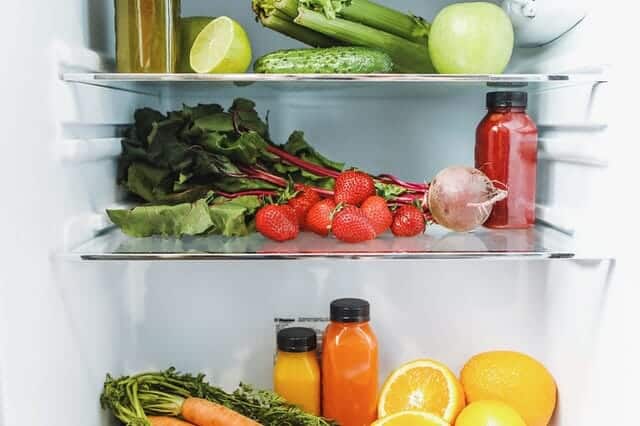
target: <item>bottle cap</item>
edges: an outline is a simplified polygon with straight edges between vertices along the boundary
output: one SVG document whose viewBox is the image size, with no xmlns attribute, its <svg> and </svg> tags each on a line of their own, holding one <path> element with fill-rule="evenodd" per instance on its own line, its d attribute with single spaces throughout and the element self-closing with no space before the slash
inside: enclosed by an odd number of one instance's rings
<svg viewBox="0 0 640 426">
<path fill-rule="evenodd" d="M 290 328 L 286 328 L 279 331 L 277 337 L 277 346 L 280 351 L 294 353 L 301 353 L 313 351 L 317 348 L 317 339 L 315 331 L 309 328 L 295 327 Z"/>
<path fill-rule="evenodd" d="M 366 322 L 370 320 L 370 304 L 366 300 L 350 298 L 343 299 L 339 299 L 332 302 L 330 306 L 330 319 L 334 322 L 345 323 Z"/>
<path fill-rule="evenodd" d="M 491 92 L 487 93 L 486 100 L 488 108 L 513 107 L 517 107 L 526 108 L 528 101 L 528 94 L 525 92 L 520 92 L 503 91 L 499 92 Z"/>
</svg>

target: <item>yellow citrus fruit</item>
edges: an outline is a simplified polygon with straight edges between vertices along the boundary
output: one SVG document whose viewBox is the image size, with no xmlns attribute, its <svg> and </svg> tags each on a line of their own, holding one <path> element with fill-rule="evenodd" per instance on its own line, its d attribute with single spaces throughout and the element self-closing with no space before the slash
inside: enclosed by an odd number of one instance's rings
<svg viewBox="0 0 640 426">
<path fill-rule="evenodd" d="M 244 29 L 233 19 L 224 16 L 215 19 L 205 26 L 195 39 L 190 52 L 190 66 L 196 73 L 244 73 L 251 64 L 252 52 L 250 41 Z"/>
<path fill-rule="evenodd" d="M 380 418 L 406 411 L 421 411 L 437 415 L 447 422 L 452 423 L 465 404 L 464 392 L 460 383 L 448 367 L 436 361 L 425 359 L 407 363 L 392 373 L 383 386 L 378 406 L 378 414 Z"/>
<path fill-rule="evenodd" d="M 547 426 L 553 414 L 556 404 L 556 385 L 552 376 L 542 364 L 529 356 L 518 352 L 502 351 L 496 351 L 479 354 L 473 357 L 464 366 L 461 373 L 461 382 L 463 386 L 467 401 L 471 403 L 483 400 L 494 400 L 503 401 L 518 411 L 528 426 Z"/>
<path fill-rule="evenodd" d="M 450 424 L 441 418 L 433 414 L 420 411 L 404 411 L 381 419 L 373 423 L 371 426 L 450 426 Z"/>
<path fill-rule="evenodd" d="M 503 402 L 499 401 L 486 400 L 472 403 L 464 408 L 456 420 L 455 426 L 527 426 L 523 419 L 515 409 Z"/>
</svg>

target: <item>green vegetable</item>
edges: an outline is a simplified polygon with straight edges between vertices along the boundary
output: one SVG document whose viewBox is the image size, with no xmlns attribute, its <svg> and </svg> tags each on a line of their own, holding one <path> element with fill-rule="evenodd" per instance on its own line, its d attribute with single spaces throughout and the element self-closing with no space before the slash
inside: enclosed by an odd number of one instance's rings
<svg viewBox="0 0 640 426">
<path fill-rule="evenodd" d="M 368 0 L 334 0 L 330 2 L 323 0 L 302 0 L 301 3 L 308 8 L 325 13 L 327 17 L 332 19 L 338 16 L 347 20 L 360 23 L 372 28 L 387 32 L 422 45 L 426 44 L 430 26 L 423 18 L 410 14 L 406 14 Z"/>
<path fill-rule="evenodd" d="M 133 237 L 147 237 L 155 235 L 180 237 L 186 235 L 190 236 L 208 234 L 220 234 L 228 237 L 237 236 L 247 236 L 250 232 L 250 224 L 256 211 L 262 204 L 258 197 L 252 196 L 239 197 L 231 200 L 220 197 L 211 201 L 211 193 L 209 197 L 198 200 L 194 203 L 186 203 L 175 205 L 158 205 L 142 206 L 129 210 L 107 210 L 107 214 L 112 222 L 121 228 L 124 233 Z"/>
<path fill-rule="evenodd" d="M 254 65 L 254 70 L 259 73 L 386 73 L 391 71 L 393 66 L 391 59 L 386 53 L 365 47 L 335 47 L 323 49 L 304 49 L 284 50 L 271 53 L 259 58 Z"/>
<path fill-rule="evenodd" d="M 328 38 L 349 45 L 371 47 L 388 53 L 394 62 L 394 69 L 399 72 L 410 73 L 456 73 L 469 74 L 502 73 L 507 66 L 512 53 L 514 36 L 511 23 L 505 12 L 495 4 L 483 2 L 453 4 L 443 9 L 431 25 L 422 18 L 409 14 L 405 14 L 368 0 L 253 0 L 253 8 L 262 22 L 274 15 L 287 22 L 278 31 L 296 38 L 295 34 L 288 29 L 288 25 L 306 28 L 314 34 L 322 34 Z"/>
<path fill-rule="evenodd" d="M 378 49 L 387 53 L 391 56 L 396 70 L 405 73 L 430 73 L 434 72 L 426 45 L 422 45 L 392 34 L 366 26 L 362 24 L 339 18 L 331 19 L 321 13 L 300 7 L 299 13 L 294 22 L 308 28 L 325 34 L 347 43 Z"/>
<path fill-rule="evenodd" d="M 148 204 L 129 210 L 108 210 L 108 217 L 126 234 L 134 237 L 199 235 L 220 234 L 226 236 L 243 236 L 252 232 L 254 215 L 266 196 L 278 198 L 291 184 L 308 184 L 320 189 L 332 190 L 335 176 L 345 165 L 330 160 L 316 152 L 304 139 L 303 132 L 294 132 L 286 144 L 278 147 L 269 140 L 268 125 L 257 113 L 253 102 L 238 98 L 227 112 L 219 105 L 186 106 L 180 111 L 173 111 L 166 115 L 147 108 L 135 111 L 135 125 L 128 130 L 122 142 L 123 149 L 119 164 L 118 181 L 125 189 Z M 292 162 L 283 160 L 279 155 L 290 155 L 298 160 Z M 300 164 L 309 164 L 317 173 L 301 168 Z"/>
<path fill-rule="evenodd" d="M 109 410 L 122 422 L 128 426 L 151 426 L 146 415 L 163 415 L 167 412 L 166 401 L 176 398 L 185 398 L 192 397 L 203 398 L 226 407 L 256 421 L 265 426 L 334 426 L 336 423 L 304 412 L 300 409 L 287 403 L 273 392 L 255 389 L 248 385 L 243 384 L 234 392 L 230 394 L 207 383 L 203 374 L 194 375 L 180 374 L 172 368 L 162 372 L 154 372 L 130 376 L 125 376 L 115 379 L 107 374 L 100 400 L 102 407 Z"/>
<path fill-rule="evenodd" d="M 253 9 L 259 19 L 265 26 L 271 27 L 264 22 L 275 15 L 295 26 L 302 27 L 336 41 L 333 45 L 343 44 L 368 47 L 386 52 L 392 58 L 396 71 L 412 73 L 434 73 L 427 47 L 427 36 L 430 26 L 423 19 L 410 14 L 405 14 L 367 0 L 252 0 Z M 300 39 L 284 25 L 277 30 L 296 39 Z"/>
<path fill-rule="evenodd" d="M 293 23 L 293 18 L 296 16 L 291 17 L 274 8 L 270 14 L 263 13 L 259 10 L 255 11 L 259 21 L 266 27 L 313 47 L 326 47 L 337 46 L 343 43 L 338 41 L 317 32 Z"/>
<path fill-rule="evenodd" d="M 309 186 L 325 197 L 332 197 L 336 178 L 344 168 L 344 164 L 330 159 L 317 152 L 305 139 L 303 132 L 295 131 L 284 145 L 276 145 L 270 140 L 267 123 L 260 118 L 252 101 L 237 98 L 228 111 L 215 104 L 183 108 L 165 115 L 150 109 L 142 109 L 135 112 L 135 124 L 126 132 L 119 164 L 118 182 L 131 194 L 147 204 L 130 210 L 109 210 L 108 214 L 114 224 L 129 236 L 142 237 L 154 235 L 171 236 L 220 234 L 226 236 L 243 236 L 253 232 L 255 211 L 269 198 L 286 200 L 295 195 L 302 185 Z M 391 175 L 382 175 L 377 178 L 378 189 L 391 203 L 410 204 L 424 197 L 427 186 L 421 183 L 405 182 Z"/>
<path fill-rule="evenodd" d="M 429 40 L 429 50 L 434 65 L 439 73 L 454 74 L 498 74 L 503 72 L 509 63 L 512 53 L 514 42 L 514 34 L 512 24 L 509 18 L 502 8 L 490 3 L 477 2 L 455 4 L 444 8 L 437 16 L 432 25 Z"/>
</svg>

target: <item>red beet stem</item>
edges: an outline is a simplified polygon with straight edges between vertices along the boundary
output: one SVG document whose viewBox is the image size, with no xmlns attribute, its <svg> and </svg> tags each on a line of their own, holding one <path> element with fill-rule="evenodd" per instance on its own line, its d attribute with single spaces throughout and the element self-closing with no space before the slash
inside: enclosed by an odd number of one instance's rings
<svg viewBox="0 0 640 426">
<path fill-rule="evenodd" d="M 411 182 L 404 181 L 392 175 L 388 174 L 382 174 L 377 177 L 379 180 L 398 185 L 407 189 L 411 189 L 416 191 L 420 191 L 424 192 L 428 189 L 428 185 L 419 183 Z"/>
<path fill-rule="evenodd" d="M 227 198 L 232 199 L 244 196 L 254 196 L 263 197 L 274 196 L 278 194 L 278 192 L 274 190 L 257 190 L 243 191 L 236 193 L 229 193 L 215 190 L 215 193 L 220 196 Z"/>
<path fill-rule="evenodd" d="M 301 168 L 307 171 L 316 175 L 321 176 L 336 178 L 340 175 L 340 172 L 335 171 L 301 159 L 287 152 L 272 145 L 267 146 L 268 151 L 284 160 L 285 161 L 293 165 Z"/>
</svg>

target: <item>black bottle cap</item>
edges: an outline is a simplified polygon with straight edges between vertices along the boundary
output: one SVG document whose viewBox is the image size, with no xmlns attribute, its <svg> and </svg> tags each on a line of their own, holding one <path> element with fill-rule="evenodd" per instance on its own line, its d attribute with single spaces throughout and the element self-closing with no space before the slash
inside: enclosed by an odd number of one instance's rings
<svg viewBox="0 0 640 426">
<path fill-rule="evenodd" d="M 281 329 L 277 336 L 277 346 L 280 351 L 294 353 L 301 353 L 313 351 L 317 348 L 317 340 L 315 331 L 309 328 L 295 327 Z"/>
<path fill-rule="evenodd" d="M 370 320 L 370 305 L 366 300 L 350 298 L 343 299 L 339 299 L 332 302 L 330 306 L 330 319 L 334 322 L 345 323 L 366 322 Z"/>
<path fill-rule="evenodd" d="M 528 103 L 528 94 L 524 92 L 500 91 L 502 92 L 491 92 L 487 93 L 486 100 L 488 108 L 513 107 L 517 107 L 526 108 Z"/>
</svg>

